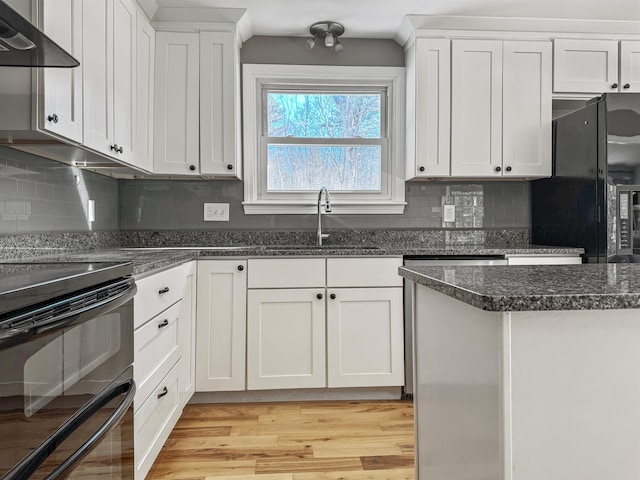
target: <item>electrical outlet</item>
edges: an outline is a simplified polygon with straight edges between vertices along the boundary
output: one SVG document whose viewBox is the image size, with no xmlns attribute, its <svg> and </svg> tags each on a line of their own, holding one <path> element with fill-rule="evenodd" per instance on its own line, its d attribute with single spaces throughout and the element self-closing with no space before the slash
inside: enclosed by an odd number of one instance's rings
<svg viewBox="0 0 640 480">
<path fill-rule="evenodd" d="M 455 222 L 455 205 L 444 205 L 443 214 L 443 218 L 444 222 Z"/>
<path fill-rule="evenodd" d="M 204 221 L 229 221 L 229 203 L 204 203 Z"/>
<path fill-rule="evenodd" d="M 91 199 L 87 199 L 87 221 L 90 222 L 94 222 L 95 220 L 95 201 Z"/>
</svg>

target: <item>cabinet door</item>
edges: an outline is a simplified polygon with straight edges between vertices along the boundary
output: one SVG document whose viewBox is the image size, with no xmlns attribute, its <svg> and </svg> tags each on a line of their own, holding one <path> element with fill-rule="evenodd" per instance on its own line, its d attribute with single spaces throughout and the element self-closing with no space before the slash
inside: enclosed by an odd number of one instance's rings
<svg viewBox="0 0 640 480">
<path fill-rule="evenodd" d="M 620 41 L 620 90 L 624 92 L 640 92 L 640 41 Z"/>
<path fill-rule="evenodd" d="M 589 40 L 567 39 L 555 39 L 554 44 L 554 73 L 553 86 L 554 92 L 585 93 L 596 93 L 618 91 L 618 42 L 614 40 Z"/>
<path fill-rule="evenodd" d="M 96 2 L 83 10 L 83 69 L 84 145 L 104 154 L 110 155 L 114 152 L 110 148 L 113 144 L 113 79 L 113 43 L 111 39 L 111 33 L 113 29 L 113 0 L 107 0 L 103 2 Z"/>
<path fill-rule="evenodd" d="M 134 163 L 139 167 L 151 172 L 153 168 L 153 108 L 155 45 L 155 32 L 142 12 L 138 11 L 136 22 L 136 82 L 137 86 L 136 93 L 136 120 L 134 142 L 135 159 Z"/>
<path fill-rule="evenodd" d="M 180 401 L 181 407 L 187 404 L 189 400 L 195 391 L 196 347 L 195 343 L 196 337 L 196 262 L 191 261 L 183 266 L 185 277 L 185 284 L 182 298 L 180 316 L 181 322 L 178 339 L 180 347 L 181 356 L 180 393 L 181 396 Z"/>
<path fill-rule="evenodd" d="M 407 53 L 407 97 L 407 178 L 442 176 L 450 176 L 451 94 L 451 48 L 449 39 L 436 39 L 418 38 Z"/>
<path fill-rule="evenodd" d="M 197 288 L 197 300 L 196 379 L 196 391 L 237 391 L 245 389 L 245 352 L 246 330 L 246 260 L 224 260 L 206 261 L 198 261 Z"/>
<path fill-rule="evenodd" d="M 247 308 L 247 386 L 249 390 L 299 388 L 318 388 L 326 386 L 325 371 L 325 310 L 324 289 L 288 289 L 248 290 Z"/>
<path fill-rule="evenodd" d="M 154 101 L 154 144 L 153 148 L 155 173 L 170 174 L 199 174 L 199 35 L 195 33 L 165 32 L 156 32 L 156 49 Z"/>
<path fill-rule="evenodd" d="M 40 109 L 38 118 L 39 128 L 80 143 L 83 141 L 83 96 L 82 87 L 83 81 L 84 61 L 82 37 L 83 0 L 40 0 L 39 5 L 42 21 L 41 28 L 47 35 L 81 62 L 81 66 L 74 68 L 47 68 L 39 69 L 42 81 L 42 105 Z"/>
<path fill-rule="evenodd" d="M 200 36 L 200 168 L 201 174 L 241 177 L 239 158 L 240 149 L 239 145 L 241 128 L 239 121 L 240 102 L 239 91 L 239 54 L 235 39 L 235 34 L 231 32 L 203 32 Z"/>
<path fill-rule="evenodd" d="M 551 160 L 552 82 L 551 75 L 552 59 L 551 42 L 508 41 L 503 44 L 503 176 L 551 176 Z"/>
<path fill-rule="evenodd" d="M 452 107 L 451 170 L 452 176 L 501 176 L 502 151 L 502 42 L 490 40 L 452 40 Z"/>
<path fill-rule="evenodd" d="M 136 122 L 135 111 L 134 93 L 136 89 L 135 74 L 136 70 L 135 57 L 136 19 L 136 10 L 131 0 L 113 0 L 113 31 L 112 35 L 113 49 L 113 58 L 109 60 L 113 63 L 113 80 L 114 84 L 113 101 L 113 142 L 116 146 L 115 154 L 112 150 L 111 155 L 128 163 L 134 163 L 133 140 L 133 128 Z"/>
<path fill-rule="evenodd" d="M 348 288 L 328 290 L 327 311 L 327 339 L 328 387 L 353 387 L 398 386 L 404 384 L 403 303 L 402 288 Z"/>
</svg>

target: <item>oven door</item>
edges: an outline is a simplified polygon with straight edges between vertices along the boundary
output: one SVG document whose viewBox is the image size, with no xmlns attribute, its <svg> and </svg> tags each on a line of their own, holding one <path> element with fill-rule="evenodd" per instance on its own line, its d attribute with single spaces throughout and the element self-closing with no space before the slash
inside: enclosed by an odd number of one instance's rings
<svg viewBox="0 0 640 480">
<path fill-rule="evenodd" d="M 133 308 L 130 300 L 113 309 L 103 308 L 94 316 L 85 316 L 80 323 L 58 330 L 54 329 L 34 336 L 29 340 L 0 350 L 0 450 L 0 478 L 133 478 L 133 432 L 132 405 L 135 388 L 132 374 L 133 352 Z"/>
</svg>

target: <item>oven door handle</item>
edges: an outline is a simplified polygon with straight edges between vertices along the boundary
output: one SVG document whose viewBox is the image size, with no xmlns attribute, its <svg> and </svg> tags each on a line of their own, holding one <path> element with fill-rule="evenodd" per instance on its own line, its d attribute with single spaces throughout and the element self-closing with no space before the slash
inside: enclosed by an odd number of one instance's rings
<svg viewBox="0 0 640 480">
<path fill-rule="evenodd" d="M 133 298 L 137 290 L 137 287 L 133 279 L 128 279 L 129 286 L 118 295 L 108 298 L 72 312 L 63 313 L 52 319 L 48 319 L 42 322 L 37 322 L 26 327 L 16 327 L 0 331 L 0 350 L 18 344 L 23 343 L 37 335 L 49 334 L 62 329 L 82 323 L 105 314 L 117 308 Z"/>
<path fill-rule="evenodd" d="M 122 419 L 127 411 L 133 403 L 136 390 L 134 379 L 129 379 L 110 388 L 105 388 L 76 412 L 44 442 L 7 473 L 3 480 L 14 480 L 27 478 L 34 473 L 47 458 L 77 429 L 110 401 L 118 396 L 126 394 L 118 406 L 110 416 L 91 436 L 86 442 L 51 472 L 45 479 L 52 480 L 66 476 L 83 458 L 87 456 L 106 434 L 114 428 Z"/>
</svg>

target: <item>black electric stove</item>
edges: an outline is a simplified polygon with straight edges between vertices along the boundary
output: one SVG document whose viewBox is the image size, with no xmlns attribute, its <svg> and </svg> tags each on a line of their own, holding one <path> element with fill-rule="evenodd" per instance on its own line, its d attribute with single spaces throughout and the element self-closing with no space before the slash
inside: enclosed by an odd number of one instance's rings
<svg viewBox="0 0 640 480">
<path fill-rule="evenodd" d="M 55 263 L 16 263 L 0 263 L 0 316 L 4 313 L 42 302 L 109 282 L 122 277 L 130 276 L 134 270 L 131 262 L 96 262 L 88 263 L 84 262 L 76 263 L 63 262 Z"/>
</svg>

